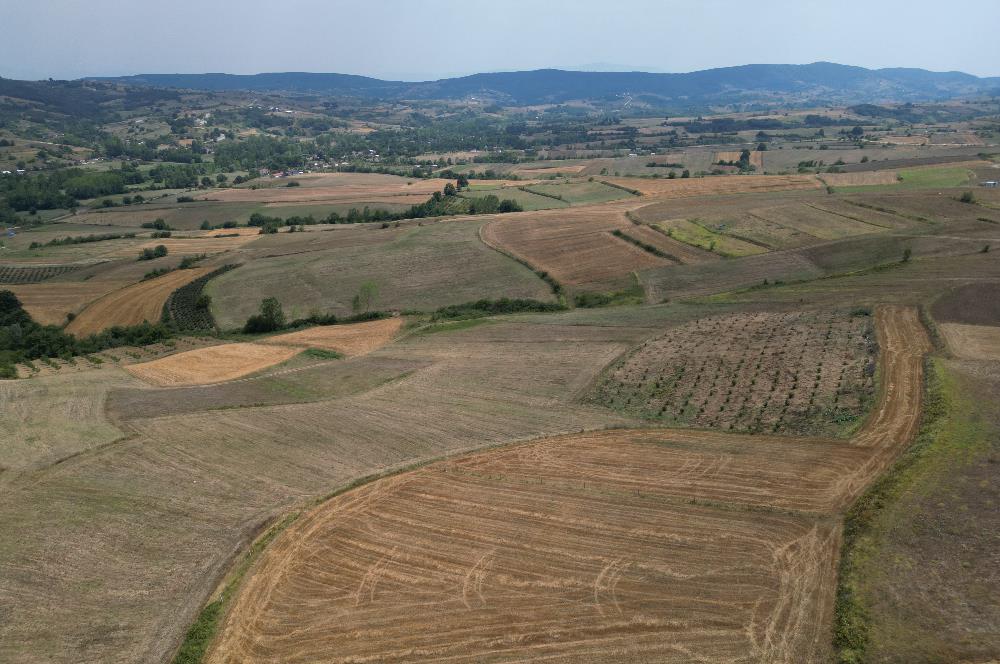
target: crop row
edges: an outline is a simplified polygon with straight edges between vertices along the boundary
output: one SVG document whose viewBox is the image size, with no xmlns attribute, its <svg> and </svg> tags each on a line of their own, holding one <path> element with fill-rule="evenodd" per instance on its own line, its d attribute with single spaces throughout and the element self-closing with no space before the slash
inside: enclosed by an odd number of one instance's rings
<svg viewBox="0 0 1000 664">
<path fill-rule="evenodd" d="M 204 287 L 211 279 L 239 266 L 230 264 L 219 268 L 192 281 L 179 288 L 172 293 L 164 304 L 162 318 L 163 322 L 169 324 L 179 331 L 211 330 L 217 326 L 210 310 L 210 301 L 207 295 L 203 294 Z"/>
<path fill-rule="evenodd" d="M 51 266 L 33 266 L 29 267 L 9 266 L 0 266 L 0 284 L 22 284 L 37 283 L 61 274 L 78 269 L 79 265 L 53 265 Z"/>
</svg>

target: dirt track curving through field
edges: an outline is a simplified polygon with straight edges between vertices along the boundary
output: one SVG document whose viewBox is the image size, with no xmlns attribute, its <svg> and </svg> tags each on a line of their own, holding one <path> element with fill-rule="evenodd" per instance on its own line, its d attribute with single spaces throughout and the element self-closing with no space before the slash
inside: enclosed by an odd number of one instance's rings
<svg viewBox="0 0 1000 664">
<path fill-rule="evenodd" d="M 243 587 L 209 658 L 210 663 L 265 662 L 492 661 L 819 662 L 828 661 L 841 512 L 909 444 L 919 423 L 923 355 L 931 346 L 913 308 L 887 307 L 877 311 L 877 329 L 882 350 L 881 399 L 862 429 L 851 441 L 724 434 L 710 431 L 620 430 L 557 437 L 450 460 L 376 482 L 334 498 L 299 520 L 273 543 Z"/>
<path fill-rule="evenodd" d="M 81 312 L 66 326 L 66 331 L 77 336 L 85 336 L 97 333 L 109 327 L 136 325 L 145 321 L 156 322 L 160 320 L 164 303 L 174 290 L 210 272 L 212 268 L 193 268 L 182 270 L 176 270 L 160 277 L 141 282 L 110 293 L 94 301 Z"/>
</svg>

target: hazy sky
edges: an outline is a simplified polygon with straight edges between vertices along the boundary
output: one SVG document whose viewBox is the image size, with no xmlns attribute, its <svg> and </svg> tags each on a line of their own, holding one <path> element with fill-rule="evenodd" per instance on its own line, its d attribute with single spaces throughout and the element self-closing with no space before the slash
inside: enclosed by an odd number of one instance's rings
<svg viewBox="0 0 1000 664">
<path fill-rule="evenodd" d="M 37 79 L 144 73 L 258 72 L 299 71 L 352 73 L 407 80 L 421 80 L 485 71 L 522 70 L 548 67 L 610 69 L 621 67 L 676 72 L 750 63 L 805 63 L 822 60 L 873 67 L 903 66 L 964 71 L 979 75 L 1000 75 L 1000 0 L 756 0 L 575 0 L 458 0 L 242 0 L 233 3 L 226 0 L 0 0 L 0 77 Z"/>
</svg>

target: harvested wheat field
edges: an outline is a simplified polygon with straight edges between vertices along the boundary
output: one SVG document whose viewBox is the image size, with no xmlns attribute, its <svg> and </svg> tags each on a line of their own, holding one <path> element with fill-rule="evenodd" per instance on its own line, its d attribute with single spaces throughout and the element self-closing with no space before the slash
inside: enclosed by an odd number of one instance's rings
<svg viewBox="0 0 1000 664">
<path fill-rule="evenodd" d="M 318 326 L 295 332 L 275 336 L 261 340 L 261 344 L 276 345 L 286 345 L 317 348 L 336 351 L 351 356 L 367 354 L 385 345 L 398 333 L 404 321 L 400 316 L 378 320 L 342 325 Z"/>
<path fill-rule="evenodd" d="M 711 431 L 626 430 L 564 436 L 451 460 L 378 481 L 330 500 L 291 526 L 271 545 L 241 590 L 207 661 L 226 664 L 238 662 L 515 661 L 538 659 L 572 662 L 827 662 L 840 535 L 839 514 L 912 437 L 919 414 L 921 355 L 929 347 L 913 309 L 885 308 L 878 311 L 878 330 L 885 350 L 882 401 L 855 445 L 822 439 L 725 435 Z"/>
<path fill-rule="evenodd" d="M 657 455 L 656 445 L 631 443 L 626 434 L 589 443 L 572 439 L 467 458 L 382 481 L 338 497 L 296 524 L 275 543 L 241 593 L 209 662 L 497 662 L 541 659 L 568 662 L 705 662 L 820 661 L 828 638 L 826 622 L 832 609 L 833 552 L 840 538 L 835 520 L 765 513 L 749 514 L 673 502 L 659 492 L 660 474 L 677 468 L 674 455 Z M 619 474 L 637 469 L 627 484 L 620 483 Z"/>
<path fill-rule="evenodd" d="M 129 282 L 116 280 L 110 281 L 93 279 L 85 281 L 61 282 L 51 282 L 16 285 L 4 285 L 4 288 L 13 291 L 32 318 L 42 324 L 60 325 L 65 322 L 68 313 L 76 313 L 97 299 L 127 286 Z"/>
<path fill-rule="evenodd" d="M 628 287 L 630 273 L 637 270 L 672 264 L 677 262 L 646 251 L 636 245 L 611 235 L 613 230 L 631 234 L 637 226 L 626 220 L 619 205 L 611 204 L 583 208 L 547 210 L 528 213 L 500 215 L 482 227 L 481 236 L 485 243 L 525 261 L 536 269 L 546 271 L 562 283 L 582 289 L 605 290 Z"/>
<path fill-rule="evenodd" d="M 617 178 L 607 178 L 606 182 L 638 191 L 645 195 L 654 196 L 658 198 L 679 198 L 683 197 L 768 192 L 772 191 L 816 189 L 821 187 L 820 181 L 813 176 L 799 175 L 750 175 L 748 176 L 727 176 L 675 179 Z"/>
<path fill-rule="evenodd" d="M 179 386 L 212 384 L 236 379 L 275 365 L 290 359 L 302 351 L 303 347 L 268 345 L 253 343 L 232 343 L 191 350 L 144 363 L 131 365 L 125 368 L 129 373 L 151 384 L 159 386 Z"/>
<path fill-rule="evenodd" d="M 892 185 L 898 183 L 898 173 L 894 170 L 885 170 L 883 171 L 867 171 L 848 173 L 825 173 L 818 177 L 829 186 L 857 186 L 880 185 Z"/>
<path fill-rule="evenodd" d="M 165 275 L 145 281 L 111 292 L 90 304 L 66 326 L 66 331 L 77 336 L 84 336 L 97 333 L 109 327 L 135 325 L 146 321 L 155 322 L 160 320 L 163 305 L 171 293 L 178 288 L 210 272 L 213 268 L 193 268 L 182 270 L 176 270 Z"/>
<path fill-rule="evenodd" d="M 951 352 L 959 359 L 1000 361 L 1000 327 L 983 325 L 969 325 L 954 323 L 942 323 L 938 325 Z"/>
<path fill-rule="evenodd" d="M 721 152 L 716 152 L 714 157 L 713 162 L 738 162 L 741 155 L 741 151 L 723 151 Z M 754 167 L 759 171 L 762 171 L 764 167 L 764 152 L 753 149 L 750 153 L 750 165 Z"/>
<path fill-rule="evenodd" d="M 402 317 L 353 324 L 321 326 L 265 338 L 253 343 L 232 343 L 196 349 L 128 367 L 127 371 L 146 382 L 160 386 L 184 386 L 213 384 L 237 379 L 286 361 L 308 348 L 333 350 L 352 356 L 367 354 L 387 344 L 402 326 Z"/>
</svg>

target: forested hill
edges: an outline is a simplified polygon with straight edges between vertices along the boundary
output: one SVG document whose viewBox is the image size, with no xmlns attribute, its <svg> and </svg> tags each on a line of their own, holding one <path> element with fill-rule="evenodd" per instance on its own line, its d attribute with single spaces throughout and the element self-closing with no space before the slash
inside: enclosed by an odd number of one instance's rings
<svg viewBox="0 0 1000 664">
<path fill-rule="evenodd" d="M 676 74 L 632 72 L 587 72 L 550 69 L 532 71 L 489 73 L 425 82 L 386 81 L 362 76 L 328 73 L 271 73 L 251 75 L 211 74 L 151 74 L 105 79 L 128 84 L 215 91 L 236 90 L 306 92 L 388 99 L 459 99 L 476 95 L 510 103 L 526 104 L 621 98 L 625 93 L 638 101 L 647 101 L 654 104 L 751 101 L 778 95 L 798 102 L 825 101 L 841 103 L 931 101 L 978 94 L 1000 93 L 1000 77 L 982 78 L 959 72 L 935 72 L 919 69 L 869 69 L 823 62 L 804 65 L 747 65 Z"/>
</svg>

